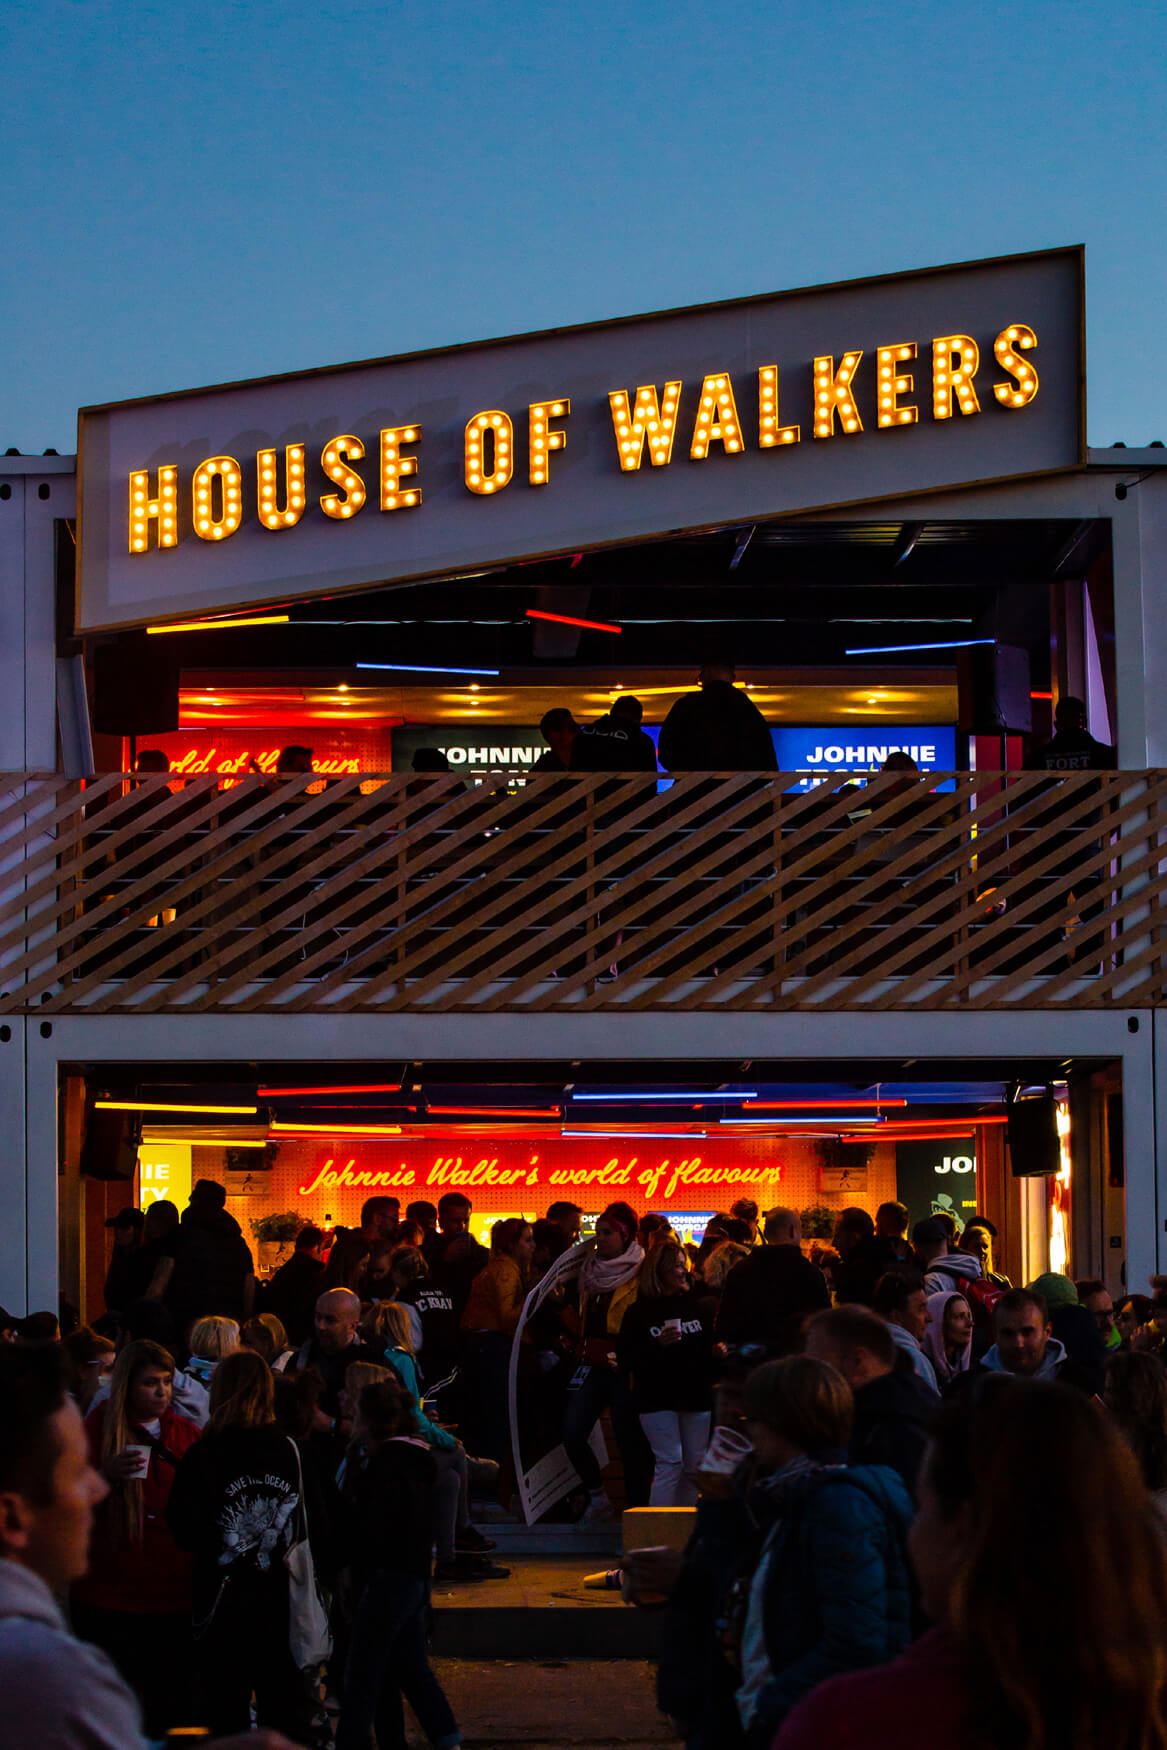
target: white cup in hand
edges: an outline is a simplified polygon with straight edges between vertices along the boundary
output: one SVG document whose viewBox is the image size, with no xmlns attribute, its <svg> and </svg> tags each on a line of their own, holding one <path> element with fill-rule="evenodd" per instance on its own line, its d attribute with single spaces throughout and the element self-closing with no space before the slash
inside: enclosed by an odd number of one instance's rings
<svg viewBox="0 0 1167 1750">
<path fill-rule="evenodd" d="M 131 1481 L 144 1478 L 148 1470 L 152 1450 L 151 1446 L 144 1444 L 128 1444 L 123 1448 L 124 1454 L 133 1455 L 136 1459 L 136 1466 L 129 1474 Z"/>
</svg>

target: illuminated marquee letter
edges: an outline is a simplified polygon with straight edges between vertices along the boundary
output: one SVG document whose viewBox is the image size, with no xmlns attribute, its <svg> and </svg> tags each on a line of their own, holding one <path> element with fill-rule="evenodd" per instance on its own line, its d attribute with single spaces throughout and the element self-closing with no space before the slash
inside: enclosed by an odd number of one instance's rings
<svg viewBox="0 0 1167 1750">
<path fill-rule="evenodd" d="M 505 488 L 513 475 L 513 427 L 509 416 L 502 410 L 487 410 L 476 415 L 467 423 L 465 434 L 465 482 L 468 489 L 475 494 L 490 495 Z"/>
<path fill-rule="evenodd" d="M 951 417 L 954 411 L 954 396 L 962 414 L 977 414 L 980 410 L 973 381 L 979 365 L 979 349 L 976 342 L 968 335 L 952 335 L 933 339 L 933 417 L 938 420 Z"/>
<path fill-rule="evenodd" d="M 776 366 L 765 366 L 759 368 L 759 448 L 799 442 L 801 434 L 799 425 L 780 425 L 778 406 L 778 372 Z"/>
<path fill-rule="evenodd" d="M 637 387 L 631 413 L 626 390 L 609 391 L 609 403 L 623 471 L 635 471 L 640 468 L 646 435 L 648 442 L 650 462 L 655 466 L 667 465 L 671 460 L 682 382 L 678 380 L 665 382 L 663 401 L 659 402 L 656 385 Z"/>
<path fill-rule="evenodd" d="M 691 461 L 706 460 L 711 442 L 720 440 L 726 453 L 741 452 L 742 439 L 731 379 L 727 374 L 707 375 L 703 382 L 690 450 Z"/>
<path fill-rule="evenodd" d="M 178 501 L 178 472 L 176 466 L 164 465 L 158 469 L 158 490 L 156 498 L 150 496 L 150 470 L 132 471 L 129 476 L 129 553 L 145 552 L 149 544 L 150 522 L 155 520 L 158 547 L 172 547 L 178 543 L 177 505 Z"/>
<path fill-rule="evenodd" d="M 265 449 L 257 452 L 257 488 L 259 520 L 264 527 L 275 530 L 293 526 L 299 522 L 305 507 L 305 446 L 298 444 L 288 444 L 285 451 L 284 511 L 279 509 L 279 475 L 277 450 Z"/>
<path fill-rule="evenodd" d="M 365 454 L 364 446 L 359 438 L 351 434 L 341 434 L 329 441 L 322 452 L 321 463 L 324 470 L 342 489 L 340 493 L 330 493 L 321 497 L 320 506 L 326 515 L 334 519 L 349 518 L 361 509 L 365 501 L 364 481 L 352 471 L 351 463 L 362 460 Z"/>
<path fill-rule="evenodd" d="M 550 429 L 549 420 L 553 417 L 564 417 L 570 414 L 571 406 L 568 397 L 556 401 L 529 404 L 529 480 L 532 487 L 548 483 L 550 452 L 566 449 L 566 436 L 564 432 Z"/>
<path fill-rule="evenodd" d="M 994 384 L 994 394 L 1002 406 L 1009 408 L 1022 407 L 1033 400 L 1038 390 L 1038 377 L 1034 367 L 1018 356 L 1018 349 L 1026 350 L 1037 346 L 1036 336 L 1032 329 L 1022 324 L 1015 324 L 999 333 L 994 343 L 994 352 L 998 363 L 1015 381 Z"/>
<path fill-rule="evenodd" d="M 836 373 L 833 356 L 816 357 L 814 361 L 815 409 L 815 439 L 827 439 L 833 436 L 836 413 L 845 432 L 851 433 L 863 431 L 861 419 L 851 389 L 851 384 L 863 354 L 861 349 L 846 352 Z"/>
<path fill-rule="evenodd" d="M 219 540 L 231 536 L 242 522 L 241 469 L 233 457 L 217 456 L 206 459 L 195 472 L 192 485 L 192 501 L 195 533 L 204 540 Z M 217 478 L 221 483 L 220 515 L 216 518 L 214 504 L 214 483 Z"/>
<path fill-rule="evenodd" d="M 392 511 L 420 505 L 423 496 L 419 488 L 401 491 L 402 478 L 417 477 L 419 460 L 414 456 L 401 454 L 401 444 L 420 441 L 421 427 L 411 426 L 382 429 L 380 436 L 381 470 L 381 511 Z"/>
<path fill-rule="evenodd" d="M 915 384 L 912 374 L 899 373 L 900 363 L 917 358 L 917 343 L 909 342 L 879 348 L 877 352 L 879 409 L 878 424 L 882 427 L 915 423 L 918 419 L 918 410 L 915 406 L 899 407 L 898 395 L 911 393 Z"/>
</svg>

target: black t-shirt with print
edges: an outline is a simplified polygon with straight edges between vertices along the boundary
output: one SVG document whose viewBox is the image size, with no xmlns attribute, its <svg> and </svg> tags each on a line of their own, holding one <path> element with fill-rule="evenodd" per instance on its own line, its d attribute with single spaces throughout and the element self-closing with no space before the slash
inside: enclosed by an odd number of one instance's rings
<svg viewBox="0 0 1167 1750">
<path fill-rule="evenodd" d="M 624 1316 L 616 1348 L 622 1369 L 631 1374 L 633 1402 L 638 1414 L 664 1410 L 697 1412 L 711 1410 L 714 1373 L 712 1348 L 714 1339 L 707 1311 L 692 1293 L 684 1292 L 655 1299 L 638 1298 Z M 660 1344 L 659 1334 L 669 1320 L 679 1321 L 681 1342 L 669 1345 Z"/>
</svg>

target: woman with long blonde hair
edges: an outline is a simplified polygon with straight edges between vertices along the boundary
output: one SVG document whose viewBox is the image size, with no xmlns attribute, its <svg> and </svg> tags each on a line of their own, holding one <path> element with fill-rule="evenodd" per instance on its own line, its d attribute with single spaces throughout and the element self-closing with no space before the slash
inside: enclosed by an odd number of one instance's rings
<svg viewBox="0 0 1167 1750">
<path fill-rule="evenodd" d="M 191 1563 L 174 1539 L 165 1516 L 179 1461 L 199 1440 L 199 1429 L 172 1409 L 173 1359 L 156 1343 L 139 1341 L 128 1344 L 115 1359 L 109 1396 L 94 1407 L 85 1422 L 92 1460 L 110 1485 L 109 1493 L 97 1512 L 88 1572 L 74 1587 L 72 1602 L 77 1633 L 105 1649 L 142 1702 L 147 1736 L 160 1737 L 172 1725 L 192 1723 L 184 1710 L 184 1679 L 189 1666 L 191 1587 Z"/>
</svg>

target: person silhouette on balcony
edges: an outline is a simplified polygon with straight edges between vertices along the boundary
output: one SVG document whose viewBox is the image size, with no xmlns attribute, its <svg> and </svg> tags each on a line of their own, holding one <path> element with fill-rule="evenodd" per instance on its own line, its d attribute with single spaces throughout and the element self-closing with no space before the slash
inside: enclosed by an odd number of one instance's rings
<svg viewBox="0 0 1167 1750">
<path fill-rule="evenodd" d="M 1057 883 L 1073 875 L 1072 887 L 1057 894 L 1032 915 L 1034 925 L 1061 913 L 1072 893 L 1078 921 L 1084 930 L 1100 917 L 1106 905 L 1105 895 L 1100 895 L 1105 871 L 1089 862 L 1101 849 L 1101 840 L 1086 831 L 1099 826 L 1100 810 L 1090 808 L 1065 830 L 1058 830 L 1059 818 L 1082 800 L 1078 787 L 1058 795 L 1056 805 L 1033 823 L 1026 848 L 1031 858 L 1041 858 L 1056 848 L 1063 853 L 1042 875 L 1044 882 Z M 1026 770 L 1063 774 L 1115 770 L 1117 763 L 1114 749 L 1096 740 L 1088 731 L 1086 707 L 1081 699 L 1068 695 L 1059 699 L 1054 715 L 1055 735 L 1046 743 L 1033 749 L 1026 762 Z M 1096 945 L 1089 957 L 1097 971 L 1101 945 L 1095 932 L 1089 931 Z M 1032 952 L 1039 952 L 1056 938 L 1043 935 Z M 1040 969 L 1046 973 L 1058 971 L 1066 962 L 1055 962 Z"/>
<path fill-rule="evenodd" d="M 659 753 L 661 764 L 671 773 L 727 771 L 775 771 L 777 764 L 772 738 L 763 716 L 745 692 L 735 687 L 736 670 L 732 662 L 720 656 L 707 658 L 698 674 L 700 692 L 683 694 L 671 707 L 660 732 Z"/>
</svg>

